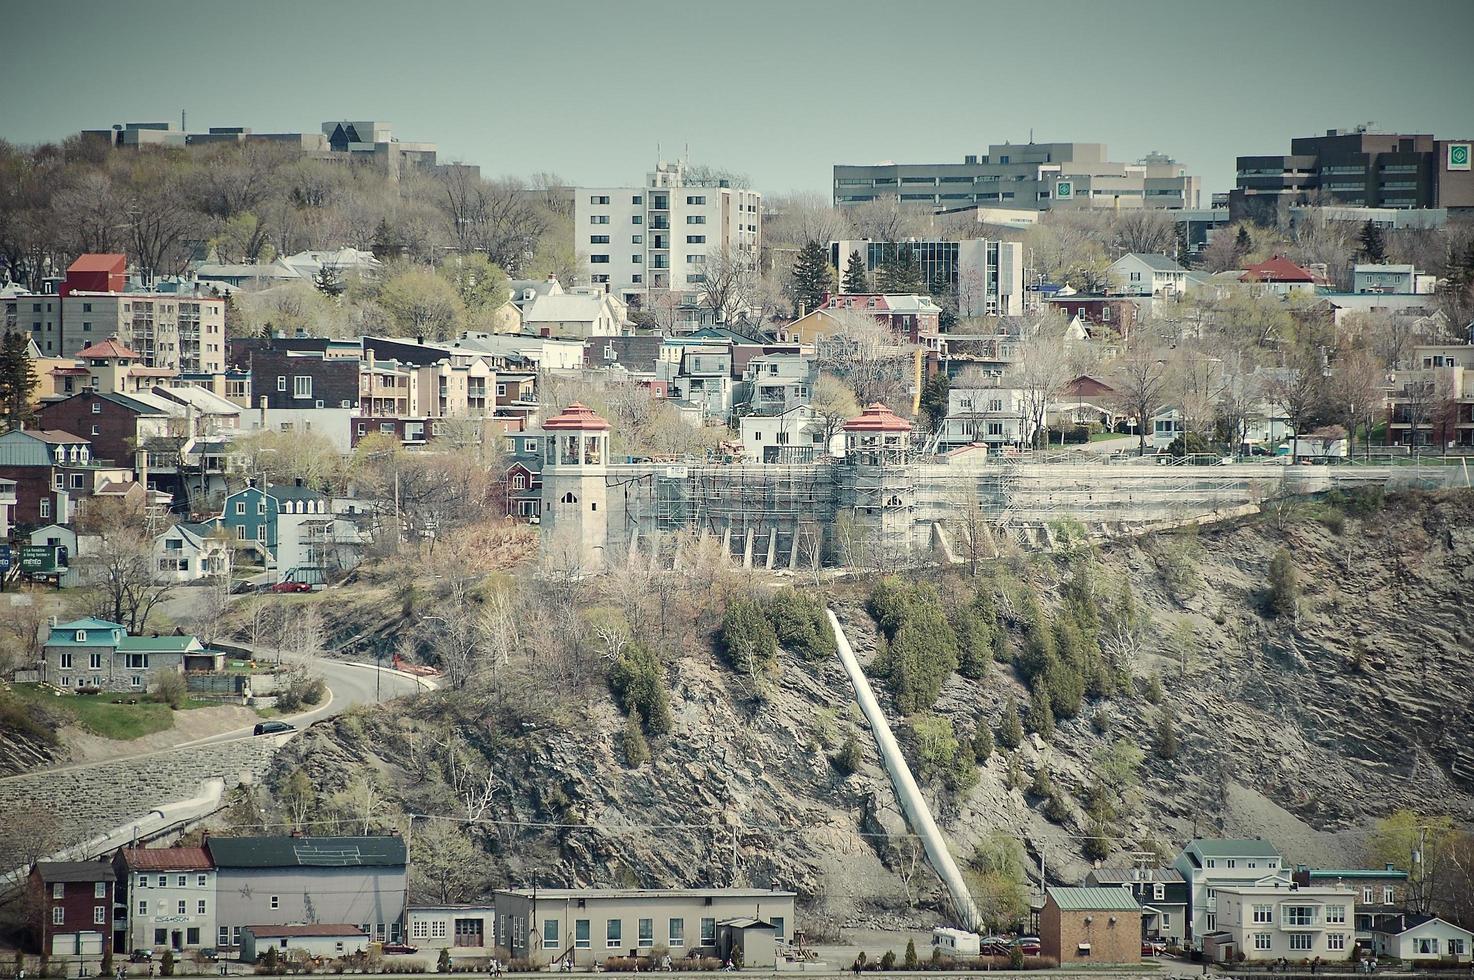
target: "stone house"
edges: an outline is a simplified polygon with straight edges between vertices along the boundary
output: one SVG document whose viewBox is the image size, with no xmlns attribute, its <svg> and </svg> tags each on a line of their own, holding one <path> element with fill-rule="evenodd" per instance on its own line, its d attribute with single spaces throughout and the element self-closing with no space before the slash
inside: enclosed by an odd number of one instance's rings
<svg viewBox="0 0 1474 980">
<path fill-rule="evenodd" d="M 1051 887 L 1046 890 L 1045 904 L 1040 914 L 1040 935 L 1042 955 L 1057 960 L 1060 966 L 1103 964 L 1136 964 L 1141 960 L 1141 908 L 1128 890 L 1117 887 Z"/>
<path fill-rule="evenodd" d="M 1400 913 L 1406 906 L 1409 873 L 1388 863 L 1381 869 L 1316 869 L 1303 865 L 1297 866 L 1291 878 L 1300 887 L 1335 886 L 1347 888 L 1355 893 L 1355 932 L 1358 943 L 1371 947 L 1373 926 L 1382 918 Z"/>
<path fill-rule="evenodd" d="M 149 686 L 152 674 L 159 672 L 216 671 L 223 666 L 223 654 L 206 650 L 197 638 L 189 635 L 155 636 L 129 635 L 123 625 L 94 618 L 88 618 L 52 625 L 43 648 L 41 680 L 60 688 L 142 692 Z"/>
</svg>

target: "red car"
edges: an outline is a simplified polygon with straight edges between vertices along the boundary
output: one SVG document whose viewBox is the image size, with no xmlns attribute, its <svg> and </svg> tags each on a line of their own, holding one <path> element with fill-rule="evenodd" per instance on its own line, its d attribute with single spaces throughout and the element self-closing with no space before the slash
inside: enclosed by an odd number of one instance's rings
<svg viewBox="0 0 1474 980">
<path fill-rule="evenodd" d="M 1034 936 L 1023 936 L 1014 941 L 1014 946 L 1018 948 L 1022 954 L 1027 955 L 1036 956 L 1042 954 L 1042 945 L 1040 939 Z"/>
<path fill-rule="evenodd" d="M 383 945 L 382 950 L 385 955 L 403 955 L 418 953 L 418 947 L 408 944 L 391 942 Z"/>
<path fill-rule="evenodd" d="M 271 587 L 271 591 L 279 593 L 303 593 L 310 592 L 312 588 L 310 584 L 305 582 L 291 581 L 283 581 L 275 584 Z"/>
<path fill-rule="evenodd" d="M 1142 940 L 1141 947 L 1141 955 L 1145 957 L 1165 955 L 1167 948 L 1167 943 L 1163 940 L 1151 938 L 1147 938 Z"/>
</svg>

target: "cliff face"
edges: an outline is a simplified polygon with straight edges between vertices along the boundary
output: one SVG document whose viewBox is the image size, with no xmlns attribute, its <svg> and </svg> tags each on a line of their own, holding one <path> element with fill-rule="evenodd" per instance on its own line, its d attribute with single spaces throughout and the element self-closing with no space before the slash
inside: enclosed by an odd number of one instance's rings
<svg viewBox="0 0 1474 980">
<path fill-rule="evenodd" d="M 1195 538 L 1143 539 L 1099 551 L 1096 579 L 1113 591 L 1127 578 L 1151 623 L 1133 667 L 1139 679 L 1159 672 L 1165 693 L 1159 706 L 1137 692 L 1088 705 L 1080 717 L 1061 722 L 1049 744 L 1029 737 L 1018 753 L 1022 787 L 1045 765 L 1066 804 L 1051 822 L 1025 788 L 1012 788 L 1002 753 L 982 764 L 977 784 L 962 794 L 932 786 L 938 820 L 964 865 L 985 835 L 998 830 L 1024 841 L 1051 881 L 1077 881 L 1089 869 L 1080 844 L 1091 832 L 1082 801 L 1097 748 L 1124 737 L 1147 750 L 1139 780 L 1114 821 L 1115 852 L 1103 863 L 1124 863 L 1142 841 L 1174 848 L 1192 833 L 1271 837 L 1293 862 L 1356 863 L 1375 819 L 1402 806 L 1461 814 L 1474 812 L 1474 601 L 1474 494 L 1397 497 L 1362 517 L 1329 512 L 1204 529 Z M 841 922 L 914 920 L 910 902 L 936 903 L 940 889 L 899 834 L 904 828 L 874 748 L 850 707 L 852 692 L 838 663 L 809 664 L 781 654 L 778 671 L 760 697 L 709 652 L 668 664 L 673 733 L 651 740 L 652 761 L 629 769 L 618 746 L 623 717 L 596 691 L 575 716 L 550 725 L 510 726 L 463 714 L 461 728 L 489 767 L 494 789 L 475 840 L 491 854 L 498 879 L 541 883 L 770 885 L 800 890 L 817 933 Z M 429 699 L 311 730 L 278 758 L 276 776 L 300 764 L 325 788 L 365 762 L 388 774 L 391 794 L 416 813 L 450 812 L 456 804 L 415 739 L 444 720 L 446 706 Z M 997 723 L 1009 696 L 1026 702 L 1026 692 L 1008 665 L 996 665 L 981 682 L 951 677 L 937 706 L 962 732 Z M 1262 610 L 1267 566 L 1278 549 L 1289 550 L 1304 588 L 1299 616 L 1267 617 Z M 862 661 L 874 653 L 875 633 L 857 588 L 835 590 L 834 604 Z M 1018 573 L 1048 598 L 1068 573 L 1066 561 L 1019 563 Z M 847 730 L 860 733 L 863 760 L 855 774 L 843 777 L 829 761 Z M 1169 761 L 1151 751 L 1162 709 L 1174 714 L 1180 749 Z"/>
</svg>

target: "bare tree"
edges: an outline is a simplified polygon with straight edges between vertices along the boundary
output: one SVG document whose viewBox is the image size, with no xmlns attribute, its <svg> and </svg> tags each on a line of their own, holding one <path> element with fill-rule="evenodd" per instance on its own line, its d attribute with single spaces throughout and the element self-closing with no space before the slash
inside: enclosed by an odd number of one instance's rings
<svg viewBox="0 0 1474 980">
<path fill-rule="evenodd" d="M 1003 381 L 1018 392 L 1023 419 L 1030 428 L 1029 437 L 1036 445 L 1042 445 L 1041 440 L 1047 437 L 1046 418 L 1049 406 L 1058 399 L 1073 377 L 1070 343 L 1062 316 L 1051 315 L 1024 326 L 1020 336 L 1014 344 L 1014 358 Z"/>
<path fill-rule="evenodd" d="M 758 294 L 760 279 L 755 258 L 750 252 L 742 248 L 725 244 L 707 255 L 700 286 L 704 304 L 710 309 L 716 323 L 721 324 L 746 318 Z"/>
<path fill-rule="evenodd" d="M 1150 254 L 1170 254 L 1177 244 L 1177 225 L 1171 213 L 1163 210 L 1142 208 L 1120 212 L 1114 221 L 1113 228 L 1116 246 L 1123 252 Z"/>
<path fill-rule="evenodd" d="M 1302 350 L 1293 353 L 1285 367 L 1273 373 L 1266 387 L 1266 394 L 1269 401 L 1281 411 L 1294 432 L 1292 444 L 1292 463 L 1298 463 L 1299 438 L 1312 423 L 1323 405 L 1324 383 L 1323 369 L 1316 351 Z"/>
<path fill-rule="evenodd" d="M 906 394 L 911 382 L 908 370 L 911 364 L 910 347 L 899 342 L 890 329 L 862 311 L 839 309 L 830 312 L 836 323 L 835 330 L 816 344 L 819 367 L 847 384 L 861 404 L 894 402 Z"/>
<path fill-rule="evenodd" d="M 1147 425 L 1162 404 L 1167 390 L 1167 367 L 1161 352 L 1151 343 L 1145 332 L 1138 332 L 1137 337 L 1112 367 L 1110 375 L 1118 402 L 1124 412 L 1135 420 L 1138 431 L 1139 453 L 1145 455 Z"/>
<path fill-rule="evenodd" d="M 475 174 L 469 167 L 452 166 L 443 169 L 438 177 L 441 185 L 440 207 L 461 252 L 481 251 L 491 261 L 513 276 L 521 275 L 530 260 L 548 223 L 548 213 L 513 180 L 487 181 Z"/>
<path fill-rule="evenodd" d="M 846 214 L 833 206 L 825 195 L 814 193 L 796 193 L 766 197 L 764 202 L 769 214 L 764 220 L 763 235 L 765 247 L 784 246 L 795 249 L 811 241 L 825 243 L 846 239 L 850 233 L 850 221 Z"/>
<path fill-rule="evenodd" d="M 155 582 L 154 557 L 154 540 L 164 529 L 162 521 L 148 512 L 144 504 L 118 500 L 92 500 L 78 521 L 79 529 L 98 536 L 98 550 L 77 562 L 97 578 L 99 585 L 98 612 L 102 618 L 124 625 L 131 634 L 143 633 L 153 611 L 172 591 L 171 584 Z"/>
<path fill-rule="evenodd" d="M 1327 384 L 1327 403 L 1329 411 L 1346 427 L 1348 434 L 1348 456 L 1354 456 L 1357 429 L 1364 426 L 1369 450 L 1373 425 L 1386 403 L 1387 389 L 1386 372 L 1373 354 L 1364 350 L 1353 350 L 1335 360 Z"/>
</svg>

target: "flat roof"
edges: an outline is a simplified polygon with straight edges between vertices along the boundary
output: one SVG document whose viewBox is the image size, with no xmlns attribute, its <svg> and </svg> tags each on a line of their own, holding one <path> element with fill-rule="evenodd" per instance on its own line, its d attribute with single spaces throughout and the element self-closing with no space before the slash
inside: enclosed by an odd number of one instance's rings
<svg viewBox="0 0 1474 980">
<path fill-rule="evenodd" d="M 595 899 L 678 898 L 775 898 L 796 897 L 796 892 L 764 889 L 745 888 L 634 889 L 622 888 L 514 888 L 494 890 L 494 894 L 505 894 L 528 898 L 572 898 Z"/>
</svg>

